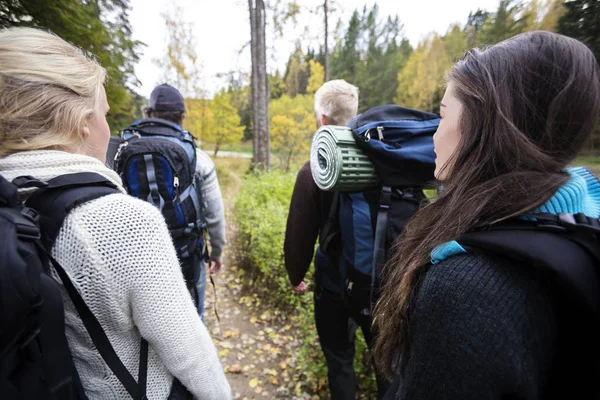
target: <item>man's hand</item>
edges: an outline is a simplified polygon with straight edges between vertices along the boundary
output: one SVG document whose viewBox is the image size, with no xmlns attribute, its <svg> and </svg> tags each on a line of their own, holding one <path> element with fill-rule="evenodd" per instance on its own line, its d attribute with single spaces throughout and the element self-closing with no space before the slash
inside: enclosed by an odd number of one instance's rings
<svg viewBox="0 0 600 400">
<path fill-rule="evenodd" d="M 210 257 L 210 261 L 211 259 L 209 270 L 210 274 L 217 273 L 221 270 L 222 266 L 222 262 L 221 257 Z"/>
<path fill-rule="evenodd" d="M 303 280 L 301 283 L 296 286 L 291 285 L 293 290 L 298 293 L 303 293 L 307 290 L 307 286 L 305 282 Z"/>
</svg>

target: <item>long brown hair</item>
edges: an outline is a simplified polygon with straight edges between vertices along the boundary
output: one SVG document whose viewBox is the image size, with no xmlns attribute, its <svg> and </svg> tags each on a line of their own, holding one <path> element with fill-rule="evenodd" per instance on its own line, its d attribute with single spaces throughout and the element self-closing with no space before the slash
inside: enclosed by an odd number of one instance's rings
<svg viewBox="0 0 600 400">
<path fill-rule="evenodd" d="M 400 355 L 408 349 L 408 310 L 420 280 L 430 264 L 430 253 L 437 246 L 457 238 L 470 228 L 486 226 L 523 213 L 545 203 L 569 177 L 563 170 L 575 157 L 594 128 L 600 104 L 600 86 L 597 63 L 591 51 L 579 41 L 554 33 L 538 31 L 519 35 L 482 51 L 472 50 L 449 72 L 448 81 L 453 83 L 454 95 L 462 103 L 463 111 L 460 123 L 461 140 L 449 164 L 453 166 L 438 198 L 414 216 L 406 229 L 393 257 L 384 268 L 382 295 L 376 307 L 375 322 L 378 332 L 374 350 L 376 362 L 384 374 L 394 376 Z"/>
</svg>

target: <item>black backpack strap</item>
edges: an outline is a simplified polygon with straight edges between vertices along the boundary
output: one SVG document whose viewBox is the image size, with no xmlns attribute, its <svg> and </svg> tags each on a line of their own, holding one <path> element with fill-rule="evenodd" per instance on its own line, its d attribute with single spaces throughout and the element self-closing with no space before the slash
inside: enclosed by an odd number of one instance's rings
<svg viewBox="0 0 600 400">
<path fill-rule="evenodd" d="M 176 124 L 167 120 L 156 118 L 148 118 L 136 122 L 128 127 L 121 134 L 122 139 L 125 133 L 129 132 L 133 133 L 137 132 L 143 135 L 156 135 L 172 137 L 192 143 L 194 143 L 193 135 L 189 134 Z"/>
<path fill-rule="evenodd" d="M 463 234 L 457 241 L 463 246 L 480 249 L 518 260 L 554 273 L 561 284 L 565 286 L 591 308 L 592 312 L 598 312 L 600 307 L 600 278 L 598 268 L 600 264 L 600 243 L 595 236 L 575 226 L 571 228 L 566 228 L 555 225 L 549 226 L 544 221 L 521 221 L 499 224 L 488 230 Z"/>
<path fill-rule="evenodd" d="M 116 353 L 102 327 L 81 296 L 73 284 L 65 270 L 61 266 L 39 242 L 36 242 L 41 253 L 46 255 L 60 278 L 96 348 L 109 367 L 123 385 L 134 400 L 146 400 L 147 364 L 148 344 L 146 340 L 142 339 L 140 350 L 140 358 L 138 383 L 129 372 Z"/>
<path fill-rule="evenodd" d="M 99 174 L 93 173 L 73 173 L 59 176 L 47 182 L 46 186 L 36 190 L 26 202 L 27 206 L 36 210 L 40 217 L 40 227 L 43 233 L 43 245 L 50 250 L 53 246 L 64 220 L 70 211 L 74 208 L 89 201 L 111 194 L 120 193 L 114 184 Z"/>
<path fill-rule="evenodd" d="M 380 198 L 375 229 L 374 243 L 373 250 L 374 248 L 372 263 L 372 286 L 374 286 L 376 278 L 380 273 L 386 260 L 386 255 L 387 251 L 386 246 L 386 238 L 388 222 L 388 212 L 391 205 L 392 197 L 392 188 L 388 186 L 384 186 L 381 191 L 381 196 Z"/>
<path fill-rule="evenodd" d="M 388 212 L 391 205 L 392 192 L 392 188 L 388 186 L 382 186 L 381 195 L 378 208 L 374 236 L 373 253 L 371 273 L 370 308 L 371 315 L 372 315 L 375 298 L 375 288 L 376 282 L 385 263 L 387 251 L 386 246 L 386 239 L 388 224 Z"/>
<path fill-rule="evenodd" d="M 323 253 L 329 256 L 338 256 L 341 251 L 339 220 L 338 214 L 340 194 L 337 190 L 334 194 L 327 219 L 319 236 L 319 245 Z"/>
<path fill-rule="evenodd" d="M 397 236 L 401 232 L 394 232 L 389 228 L 390 218 L 392 218 L 392 222 L 401 222 L 400 226 L 403 230 L 418 208 L 426 198 L 420 188 L 404 187 L 399 188 L 395 187 L 383 186 L 381 192 L 378 205 L 374 235 L 373 272 L 373 280 L 378 279 L 381 275 L 382 270 L 389 257 L 389 250 L 396 238 L 387 236 Z M 393 208 L 392 203 L 397 204 L 400 202 L 412 203 L 412 207 L 405 210 L 403 207 L 401 214 Z"/>
</svg>

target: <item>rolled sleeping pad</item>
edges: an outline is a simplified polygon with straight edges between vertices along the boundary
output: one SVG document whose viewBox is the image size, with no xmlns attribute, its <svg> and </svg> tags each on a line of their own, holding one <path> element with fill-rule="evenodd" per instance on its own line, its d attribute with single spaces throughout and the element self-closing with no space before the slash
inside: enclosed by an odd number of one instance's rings
<svg viewBox="0 0 600 400">
<path fill-rule="evenodd" d="M 350 128 L 342 126 L 325 125 L 316 132 L 313 138 L 310 155 L 311 170 L 314 181 L 320 189 L 327 191 L 333 191 L 352 192 L 365 190 L 377 186 L 379 182 L 379 177 L 367 155 L 357 147 L 353 134 Z"/>
</svg>

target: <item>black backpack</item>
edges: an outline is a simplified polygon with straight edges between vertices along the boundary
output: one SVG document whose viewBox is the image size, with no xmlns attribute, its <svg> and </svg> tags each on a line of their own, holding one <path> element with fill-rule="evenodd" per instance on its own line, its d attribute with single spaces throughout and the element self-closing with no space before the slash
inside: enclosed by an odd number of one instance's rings
<svg viewBox="0 0 600 400">
<path fill-rule="evenodd" d="M 139 382 L 135 380 L 123 364 L 114 350 L 100 324 L 87 306 L 62 267 L 49 253 L 65 218 L 74 207 L 102 196 L 119 192 L 115 186 L 100 175 L 92 173 L 78 173 L 60 176 L 47 182 L 42 182 L 30 177 L 19 177 L 12 184 L 0 176 L 0 252 L 2 256 L 0 264 L 0 392 L 2 399 L 37 400 L 86 399 L 66 340 L 63 303 L 59 286 L 50 275 L 51 266 L 56 271 L 99 353 L 127 390 L 133 399 L 145 400 L 148 344 L 143 338 L 140 349 Z M 25 204 L 21 203 L 17 190 L 19 188 L 38 187 Z"/>
<path fill-rule="evenodd" d="M 335 192 L 327 221 L 320 235 L 320 249 L 329 256 L 330 264 L 339 265 L 341 283 L 355 292 L 360 291 L 365 292 L 364 299 L 358 307 L 369 313 L 378 291 L 380 277 L 383 266 L 390 256 L 395 242 L 402 233 L 409 220 L 428 201 L 422 189 L 434 181 L 435 157 L 432 138 L 439 124 L 440 118 L 435 114 L 393 105 L 387 105 L 370 109 L 355 117 L 349 124 L 358 147 L 368 156 L 380 178 L 380 186 L 360 192 Z M 348 264 L 347 259 L 355 260 Z"/>
<path fill-rule="evenodd" d="M 554 359 L 542 398 L 599 398 L 600 394 L 597 383 L 600 375 L 600 345 L 597 338 L 600 333 L 600 224 L 598 219 L 588 217 L 582 214 L 555 214 L 532 214 L 526 219 L 520 218 L 502 222 L 482 230 L 467 232 L 456 240 L 470 252 L 484 252 L 516 260 L 516 268 L 529 268 L 540 280 L 540 290 L 548 291 L 556 313 L 557 329 Z"/>
<path fill-rule="evenodd" d="M 464 247 L 478 249 L 512 258 L 543 270 L 555 277 L 560 286 L 586 308 L 596 314 L 600 312 L 600 221 L 581 214 L 562 213 L 558 215 L 548 214 L 531 214 L 524 218 L 514 219 L 493 225 L 483 230 L 476 230 L 465 233 L 456 241 Z"/>
<path fill-rule="evenodd" d="M 136 122 L 121 132 L 121 142 L 114 159 L 113 167 L 119 174 L 129 194 L 152 204 L 161 211 L 168 225 L 179 258 L 182 263 L 182 271 L 189 290 L 195 295 L 195 286 L 199 278 L 201 257 L 208 262 L 208 250 L 205 238 L 206 229 L 205 206 L 202 196 L 202 182 L 195 172 L 197 159 L 195 142 L 191 134 L 181 129 L 178 125 L 162 119 L 145 119 Z"/>
</svg>

